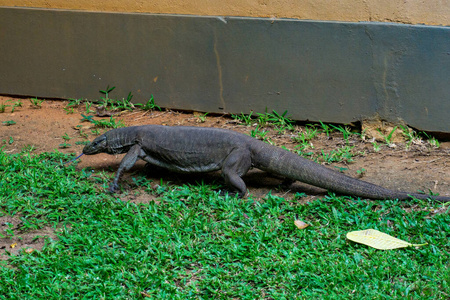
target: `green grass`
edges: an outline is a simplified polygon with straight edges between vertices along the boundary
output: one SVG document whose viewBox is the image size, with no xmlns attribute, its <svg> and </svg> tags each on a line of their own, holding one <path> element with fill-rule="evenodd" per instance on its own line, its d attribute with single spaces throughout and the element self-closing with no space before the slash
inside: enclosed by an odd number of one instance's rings
<svg viewBox="0 0 450 300">
<path fill-rule="evenodd" d="M 107 173 L 95 173 L 87 169 L 76 171 L 74 166 L 61 167 L 70 157 L 59 152 L 34 155 L 27 152 L 19 154 L 7 154 L 0 150 L 0 216 L 20 214 L 23 222 L 20 228 L 1 232 L 7 239 L 22 232 L 49 226 L 59 230 L 57 240 L 48 239 L 43 250 L 11 257 L 9 261 L 0 263 L 0 296 L 7 299 L 139 299 L 146 295 L 161 299 L 212 298 L 324 299 L 448 299 L 450 288 L 449 256 L 450 218 L 448 212 L 433 215 L 431 207 L 438 208 L 438 204 L 427 202 L 369 201 L 331 195 L 304 205 L 271 195 L 261 200 L 221 196 L 217 188 L 203 184 L 176 186 L 161 185 L 156 191 L 152 190 L 148 181 L 142 176 L 135 176 L 130 193 L 145 190 L 158 195 L 158 201 L 136 205 L 105 193 L 111 176 Z M 348 241 L 345 236 L 348 231 L 374 228 L 412 243 L 429 243 L 428 246 L 387 251 L 377 250 Z M 293 222 L 297 217 L 312 225 L 304 230 L 298 230 Z"/>
</svg>

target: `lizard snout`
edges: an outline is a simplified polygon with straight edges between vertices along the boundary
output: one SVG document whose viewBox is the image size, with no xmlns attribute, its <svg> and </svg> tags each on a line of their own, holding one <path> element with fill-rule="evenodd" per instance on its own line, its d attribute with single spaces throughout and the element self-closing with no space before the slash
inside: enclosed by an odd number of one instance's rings
<svg viewBox="0 0 450 300">
<path fill-rule="evenodd" d="M 90 155 L 105 152 L 107 152 L 107 144 L 106 137 L 107 136 L 103 135 L 99 137 L 98 137 L 93 141 L 89 144 L 84 147 L 83 150 L 83 154 Z"/>
</svg>

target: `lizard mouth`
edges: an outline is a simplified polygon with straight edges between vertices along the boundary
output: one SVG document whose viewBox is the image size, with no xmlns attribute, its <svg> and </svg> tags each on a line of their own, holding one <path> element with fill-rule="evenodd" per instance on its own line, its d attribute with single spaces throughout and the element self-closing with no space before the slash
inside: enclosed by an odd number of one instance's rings
<svg viewBox="0 0 450 300">
<path fill-rule="evenodd" d="M 106 138 L 104 135 L 97 138 L 89 144 L 84 147 L 83 150 L 83 154 L 89 155 L 105 152 L 106 147 L 107 145 Z"/>
</svg>

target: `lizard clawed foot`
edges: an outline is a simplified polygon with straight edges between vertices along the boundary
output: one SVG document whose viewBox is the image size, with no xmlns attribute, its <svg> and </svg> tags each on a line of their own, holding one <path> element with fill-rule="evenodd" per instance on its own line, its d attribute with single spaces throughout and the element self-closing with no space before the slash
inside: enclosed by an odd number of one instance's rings
<svg viewBox="0 0 450 300">
<path fill-rule="evenodd" d="M 291 185 L 297 180 L 287 178 L 286 177 L 280 185 L 281 189 L 286 190 L 290 189 Z"/>
<path fill-rule="evenodd" d="M 118 185 L 114 184 L 111 184 L 109 188 L 109 192 L 112 194 L 116 193 L 116 192 L 118 189 Z"/>
<path fill-rule="evenodd" d="M 221 196 L 223 197 L 227 195 L 231 197 L 246 198 L 247 198 L 249 194 L 248 191 L 244 194 L 242 194 L 236 191 L 222 190 L 219 191 L 219 196 Z"/>
</svg>

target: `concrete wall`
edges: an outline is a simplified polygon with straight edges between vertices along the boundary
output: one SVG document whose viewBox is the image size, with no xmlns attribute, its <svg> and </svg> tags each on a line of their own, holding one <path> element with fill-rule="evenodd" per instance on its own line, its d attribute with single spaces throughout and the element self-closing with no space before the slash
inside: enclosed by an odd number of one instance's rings
<svg viewBox="0 0 450 300">
<path fill-rule="evenodd" d="M 448 1 L 369 1 L 339 1 L 339 6 L 333 1 L 197 1 L 162 1 L 170 4 L 165 5 L 141 1 L 12 1 L 0 0 L 0 4 L 74 9 L 78 10 L 0 7 L 0 94 L 23 95 L 43 97 L 98 99 L 98 91 L 108 85 L 117 87 L 114 96 L 123 97 L 131 91 L 136 101 L 145 101 L 153 93 L 158 105 L 165 107 L 221 113 L 263 112 L 266 108 L 280 112 L 287 110 L 294 119 L 301 120 L 348 123 L 376 116 L 395 122 L 401 120 L 420 130 L 450 132 L 450 27 L 417 25 L 381 22 L 340 22 L 324 20 L 386 20 L 404 23 L 448 24 Z M 166 12 L 190 14 L 269 16 L 317 19 L 311 20 L 185 15 L 171 15 Z M 137 11 L 156 12 L 166 14 L 134 13 Z M 94 12 L 90 10 L 118 11 L 114 12 Z"/>
<path fill-rule="evenodd" d="M 289 18 L 315 20 L 344 21 L 353 22 L 363 21 L 382 22 L 396 22 L 408 24 L 450 25 L 450 0 L 444 0 L 322 0 L 194 0 L 181 0 L 161 1 L 139 0 L 74 0 L 70 1 L 64 0 L 0 0 L 0 6 L 34 7 L 45 8 L 116 12 L 133 12 L 167 14 L 178 14 L 230 16 L 235 16 Z"/>
</svg>

